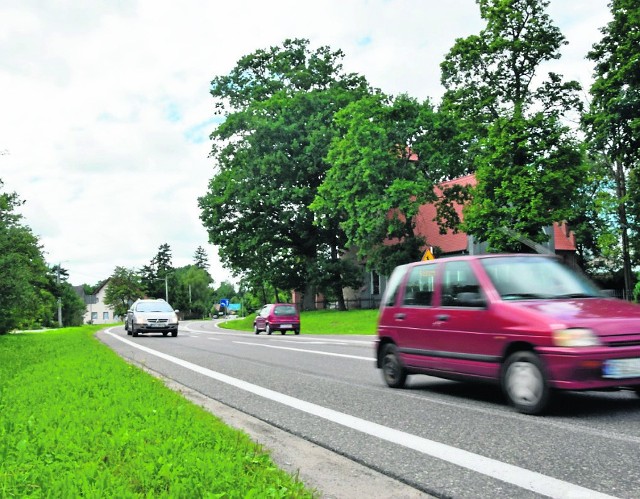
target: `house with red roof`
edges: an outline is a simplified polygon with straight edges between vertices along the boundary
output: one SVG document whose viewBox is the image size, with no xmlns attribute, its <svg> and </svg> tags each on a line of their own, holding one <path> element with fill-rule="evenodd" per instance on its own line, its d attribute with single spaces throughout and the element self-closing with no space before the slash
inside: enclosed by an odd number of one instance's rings
<svg viewBox="0 0 640 499">
<path fill-rule="evenodd" d="M 436 206 L 432 204 L 426 204 L 421 206 L 416 217 L 415 233 L 424 237 L 426 244 L 424 251 L 431 248 L 438 256 L 449 256 L 463 254 L 481 254 L 487 252 L 487 244 L 476 241 L 474 237 L 463 232 L 458 232 L 448 229 L 443 235 L 440 231 L 440 227 L 436 220 Z M 540 246 L 548 253 L 554 253 L 562 257 L 565 262 L 570 265 L 576 265 L 576 243 L 575 236 L 566 223 L 554 223 L 552 227 L 544 228 L 549 238 L 548 242 Z M 386 284 L 386 276 L 382 276 L 374 272 L 367 272 L 364 286 L 358 290 L 345 290 L 345 298 L 351 308 L 362 306 L 363 308 L 374 307 L 378 305 Z M 444 182 L 434 187 L 434 191 L 439 198 L 446 189 L 455 185 L 475 186 L 477 181 L 474 174 Z M 462 215 L 463 205 L 458 204 L 453 207 L 462 221 Z"/>
</svg>

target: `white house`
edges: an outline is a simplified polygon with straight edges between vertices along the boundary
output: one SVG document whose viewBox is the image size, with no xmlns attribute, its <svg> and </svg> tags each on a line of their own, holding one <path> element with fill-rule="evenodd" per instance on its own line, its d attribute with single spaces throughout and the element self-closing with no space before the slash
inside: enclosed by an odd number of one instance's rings
<svg viewBox="0 0 640 499">
<path fill-rule="evenodd" d="M 101 324 L 107 324 L 121 321 L 120 317 L 116 316 L 112 307 L 105 304 L 104 300 L 109 281 L 108 278 L 96 291 L 94 295 L 90 295 L 86 297 L 87 308 L 83 319 L 84 323 Z"/>
</svg>

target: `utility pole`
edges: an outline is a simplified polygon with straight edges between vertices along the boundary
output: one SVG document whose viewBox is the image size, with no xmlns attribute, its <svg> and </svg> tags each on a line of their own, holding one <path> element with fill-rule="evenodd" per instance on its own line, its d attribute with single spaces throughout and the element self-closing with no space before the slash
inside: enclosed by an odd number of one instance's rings
<svg viewBox="0 0 640 499">
<path fill-rule="evenodd" d="M 59 326 L 61 329 L 63 325 L 62 322 L 62 307 L 61 296 L 58 296 L 57 305 L 58 303 L 58 320 Z M 59 294 L 60 292 L 60 273 L 61 263 L 59 263 L 57 270 L 57 289 Z"/>
</svg>

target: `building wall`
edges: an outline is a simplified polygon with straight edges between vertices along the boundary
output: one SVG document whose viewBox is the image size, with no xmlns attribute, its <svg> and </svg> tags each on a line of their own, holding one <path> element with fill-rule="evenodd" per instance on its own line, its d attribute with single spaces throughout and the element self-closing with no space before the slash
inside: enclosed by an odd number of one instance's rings
<svg viewBox="0 0 640 499">
<path fill-rule="evenodd" d="M 104 299 L 108 286 L 108 282 L 99 288 L 94 296 L 96 300 L 89 300 L 84 317 L 84 323 L 101 324 L 107 324 L 121 321 L 119 316 L 115 316 L 113 308 L 104 303 Z M 95 301 L 95 303 L 91 303 L 91 301 Z"/>
</svg>

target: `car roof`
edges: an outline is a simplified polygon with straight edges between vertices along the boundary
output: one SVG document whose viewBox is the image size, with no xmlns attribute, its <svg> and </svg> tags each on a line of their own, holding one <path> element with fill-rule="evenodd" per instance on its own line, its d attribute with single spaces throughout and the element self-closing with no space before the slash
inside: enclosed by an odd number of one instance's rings
<svg viewBox="0 0 640 499">
<path fill-rule="evenodd" d="M 526 253 L 489 253 L 491 254 L 468 255 L 456 255 L 440 257 L 434 260 L 427 260 L 407 263 L 405 266 L 413 266 L 428 263 L 436 263 L 439 261 L 467 261 L 498 258 L 531 258 L 535 257 L 540 258 L 544 258 L 557 259 L 558 257 L 552 254 Z"/>
</svg>

